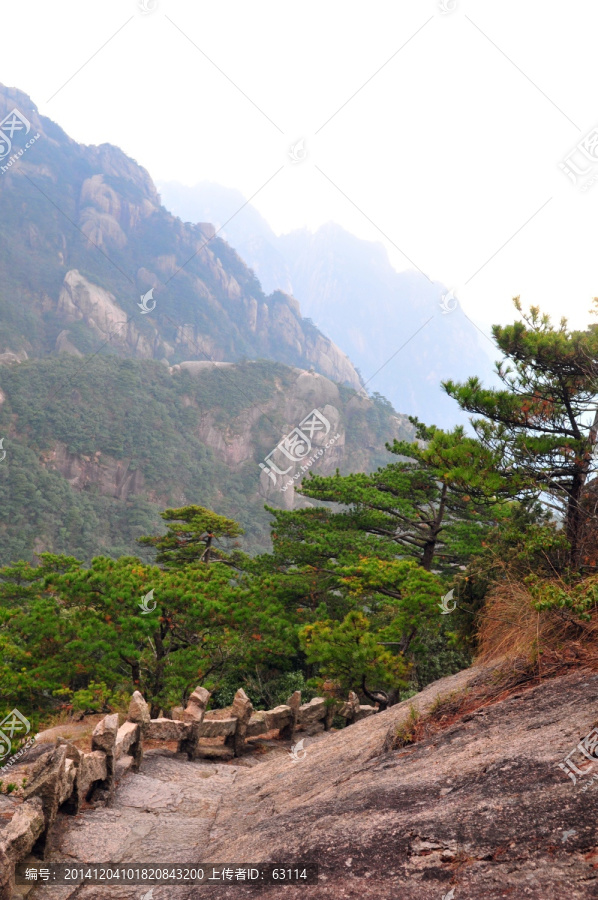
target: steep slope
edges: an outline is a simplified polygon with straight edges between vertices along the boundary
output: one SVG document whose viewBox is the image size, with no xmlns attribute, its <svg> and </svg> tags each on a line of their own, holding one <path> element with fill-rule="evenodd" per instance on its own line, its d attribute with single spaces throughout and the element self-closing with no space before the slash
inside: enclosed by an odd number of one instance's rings
<svg viewBox="0 0 598 900">
<path fill-rule="evenodd" d="M 189 359 L 225 361 L 264 357 L 303 367 L 311 366 L 333 380 L 358 388 L 361 382 L 348 358 L 308 321 L 302 319 L 298 302 L 278 290 L 267 297 L 253 273 L 208 224 L 186 225 L 165 209 L 147 172 L 113 145 L 85 146 L 75 143 L 52 121 L 40 115 L 29 97 L 16 89 L 0 87 L 0 342 L 0 353 L 39 356 L 61 351 L 77 355 L 107 348 L 122 356 L 162 360 L 173 364 Z M 139 307 L 140 296 L 151 292 L 143 308 Z"/>
<path fill-rule="evenodd" d="M 446 428 L 463 419 L 455 403 L 441 391 L 440 382 L 448 377 L 458 380 L 477 374 L 487 380 L 492 378 L 492 364 L 487 350 L 492 347 L 458 307 L 444 313 L 439 302 L 448 289 L 413 270 L 399 273 L 391 266 L 383 244 L 360 240 L 332 222 L 311 233 L 305 229 L 278 236 L 250 204 L 237 213 L 245 201 L 240 192 L 209 183 L 190 188 L 168 182 L 159 187 L 167 205 L 185 218 L 195 221 L 207 216 L 217 224 L 226 223 L 223 232 L 269 290 L 282 288 L 297 297 L 305 313 L 347 352 L 367 381 L 369 390 L 386 395 L 397 409 Z"/>
<path fill-rule="evenodd" d="M 390 740 L 415 709 L 423 714 L 456 691 L 464 690 L 485 672 L 474 669 L 437 681 L 412 699 L 316 743 L 299 764 L 283 758 L 253 769 L 236 783 L 236 788 L 217 818 L 210 847 L 212 858 L 310 862 L 319 864 L 322 882 L 315 888 L 271 888 L 271 897 L 364 898 L 371 900 L 439 900 L 452 889 L 455 899 L 508 897 L 541 900 L 596 897 L 598 846 L 595 824 L 595 797 L 590 774 L 573 785 L 558 765 L 595 724 L 598 695 L 598 675 L 586 669 L 543 682 L 463 717 L 432 737 L 399 750 L 388 749 Z M 214 890 L 215 899 L 230 896 L 223 887 Z"/>
</svg>

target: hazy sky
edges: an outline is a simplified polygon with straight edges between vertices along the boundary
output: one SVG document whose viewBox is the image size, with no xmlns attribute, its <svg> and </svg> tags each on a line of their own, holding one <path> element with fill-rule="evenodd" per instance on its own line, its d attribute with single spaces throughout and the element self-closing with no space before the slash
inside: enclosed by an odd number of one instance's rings
<svg viewBox="0 0 598 900">
<path fill-rule="evenodd" d="M 585 155 L 577 150 L 570 164 L 587 173 L 576 187 L 558 166 L 598 122 L 595 66 L 598 7 L 589 0 L 549 5 L 538 0 L 491 2 L 484 0 L 376 0 L 368 4 L 336 0 L 220 0 L 216 3 L 203 0 L 31 0 L 3 5 L 0 81 L 28 92 L 41 110 L 81 143 L 114 142 L 146 168 L 157 182 L 177 180 L 190 185 L 206 179 L 241 189 L 278 232 L 335 221 L 360 237 L 383 242 L 397 270 L 416 266 L 432 279 L 456 288 L 465 311 L 480 325 L 512 318 L 511 296 L 517 295 L 581 326 L 589 323 L 591 298 L 598 293 L 598 183 L 582 191 L 598 153 L 589 134 Z M 288 149 L 302 139 L 293 161 Z"/>
</svg>

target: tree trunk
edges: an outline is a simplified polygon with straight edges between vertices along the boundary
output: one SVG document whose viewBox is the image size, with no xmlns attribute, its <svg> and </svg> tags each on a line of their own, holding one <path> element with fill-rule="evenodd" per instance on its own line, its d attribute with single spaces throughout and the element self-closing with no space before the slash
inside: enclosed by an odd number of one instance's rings
<svg viewBox="0 0 598 900">
<path fill-rule="evenodd" d="M 446 499 L 448 491 L 447 483 L 443 482 L 438 510 L 435 518 L 430 528 L 430 536 L 425 544 L 420 564 L 427 571 L 431 571 L 436 549 L 439 534 L 441 530 L 446 506 Z"/>
<path fill-rule="evenodd" d="M 588 475 L 598 436 L 598 408 L 595 413 L 594 420 L 588 435 L 588 448 L 584 456 L 583 461 L 575 473 L 573 479 L 567 507 L 566 522 L 566 532 L 571 548 L 571 562 L 574 567 L 580 566 L 583 548 L 581 544 L 582 518 L 584 514 L 581 504 L 583 489 Z"/>
<path fill-rule="evenodd" d="M 580 503 L 582 490 L 585 479 L 580 471 L 574 477 L 571 491 L 569 497 L 566 519 L 566 532 L 571 548 L 570 552 L 571 562 L 574 567 L 579 566 L 581 549 L 580 542 L 581 520 L 582 512 Z"/>
<path fill-rule="evenodd" d="M 434 557 L 437 540 L 436 537 L 426 542 L 420 564 L 426 571 L 430 571 L 431 569 Z"/>
</svg>

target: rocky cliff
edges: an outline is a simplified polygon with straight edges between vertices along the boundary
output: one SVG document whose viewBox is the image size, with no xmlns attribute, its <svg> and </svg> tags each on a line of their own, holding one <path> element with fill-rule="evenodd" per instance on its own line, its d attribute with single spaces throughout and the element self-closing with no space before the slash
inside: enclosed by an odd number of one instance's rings
<svg viewBox="0 0 598 900">
<path fill-rule="evenodd" d="M 255 276 L 231 247 L 216 235 L 213 225 L 184 223 L 166 210 L 148 173 L 116 147 L 106 144 L 88 147 L 71 140 L 54 122 L 40 115 L 31 99 L 19 90 L 0 86 L 0 201 L 3 213 L 0 228 L 0 354 L 26 353 L 30 357 L 56 352 L 84 354 L 102 349 L 124 356 L 162 360 L 172 365 L 187 360 L 235 361 L 244 358 L 268 358 L 316 370 L 333 380 L 359 389 L 360 379 L 346 355 L 302 316 L 298 302 L 279 290 L 266 296 Z"/>
</svg>

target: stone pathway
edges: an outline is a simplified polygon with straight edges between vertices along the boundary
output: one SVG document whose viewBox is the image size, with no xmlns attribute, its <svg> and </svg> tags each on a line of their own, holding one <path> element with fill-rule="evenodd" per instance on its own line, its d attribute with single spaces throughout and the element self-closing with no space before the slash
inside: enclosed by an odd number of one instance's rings
<svg viewBox="0 0 598 900">
<path fill-rule="evenodd" d="M 164 750 L 151 750 L 145 755 L 139 775 L 126 775 L 117 788 L 111 807 L 88 809 L 76 817 L 61 816 L 52 850 L 46 863 L 65 861 L 75 865 L 92 862 L 184 863 L 205 861 L 205 851 L 210 839 L 210 831 L 223 798 L 230 790 L 238 774 L 245 766 L 223 765 L 199 761 L 189 762 L 183 757 Z M 37 886 L 23 889 L 28 900 L 67 900 L 71 898 L 94 900 L 141 898 L 149 891 L 149 885 L 120 886 L 116 884 L 109 886 Z M 168 886 L 155 886 L 152 900 L 175 896 L 178 889 Z"/>
</svg>

